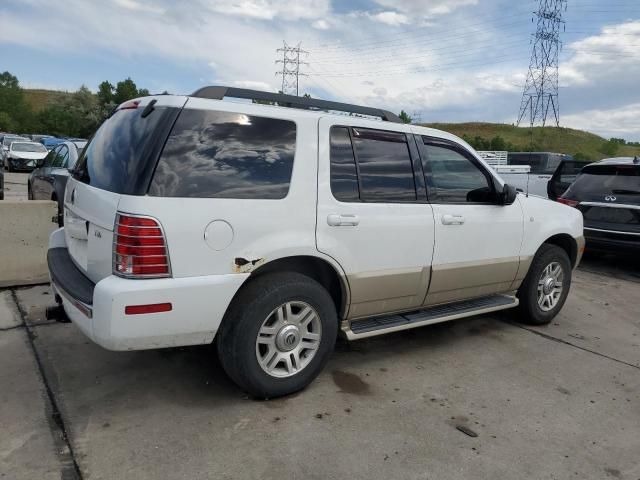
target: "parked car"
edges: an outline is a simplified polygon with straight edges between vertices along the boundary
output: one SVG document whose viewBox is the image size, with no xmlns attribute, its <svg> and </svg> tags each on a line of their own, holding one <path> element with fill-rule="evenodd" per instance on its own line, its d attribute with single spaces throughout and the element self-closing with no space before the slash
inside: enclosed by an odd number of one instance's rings
<svg viewBox="0 0 640 480">
<path fill-rule="evenodd" d="M 547 198 L 547 184 L 551 178 L 561 161 L 569 161 L 574 159 L 570 155 L 548 152 L 509 152 L 507 158 L 507 166 L 500 165 L 493 167 L 498 173 L 504 181 L 514 186 L 519 190 L 526 193 Z"/>
<path fill-rule="evenodd" d="M 0 165 L 6 168 L 7 166 L 6 160 L 8 155 L 8 153 L 10 146 L 13 141 L 29 141 L 28 139 L 17 135 L 5 134 L 0 141 L 1 142 L 0 155 L 0 161 L 1 159 Z"/>
<path fill-rule="evenodd" d="M 39 142 L 43 144 L 47 150 L 51 150 L 56 146 L 64 142 L 65 142 L 65 140 L 60 138 L 54 137 L 46 137 L 40 140 L 41 141 Z"/>
<path fill-rule="evenodd" d="M 46 148 L 40 143 L 28 141 L 13 141 L 10 145 L 6 160 L 7 169 L 11 172 L 14 171 L 25 171 L 30 172 L 35 168 L 38 160 L 44 159 L 47 154 Z"/>
<path fill-rule="evenodd" d="M 561 196 L 556 199 L 560 202 L 576 208 L 584 215 L 584 229 L 587 249 L 615 252 L 640 253 L 640 158 L 621 157 L 607 159 L 588 165 L 581 169 L 575 179 Z M 571 164 L 554 176 L 550 189 L 555 196 L 572 177 Z"/>
<path fill-rule="evenodd" d="M 52 136 L 51 135 L 41 134 L 30 134 L 29 137 L 32 141 L 37 142 L 41 142 L 42 139 L 48 138 L 52 138 Z"/>
<path fill-rule="evenodd" d="M 582 216 L 577 210 L 548 200 L 520 195 L 498 177 L 467 143 L 455 136 L 439 130 L 404 124 L 394 114 L 375 108 L 226 87 L 206 87 L 187 97 L 167 95 L 141 98 L 120 105 L 91 138 L 68 181 L 64 201 L 64 227 L 52 233 L 47 260 L 55 297 L 71 320 L 91 339 L 110 350 L 131 350 L 216 343 L 222 365 L 233 381 L 256 397 L 273 397 L 297 391 L 311 382 L 327 362 L 339 331 L 352 340 L 518 306 L 518 319 L 535 324 L 548 324 L 562 308 L 570 288 L 572 271 L 580 261 L 583 244 Z M 227 97 L 267 101 L 274 105 L 223 101 Z M 52 307 L 49 318 L 61 311 Z"/>
<path fill-rule="evenodd" d="M 68 141 L 54 147 L 45 158 L 38 162 L 36 168 L 32 172 L 29 177 L 27 185 L 28 191 L 28 198 L 31 200 L 52 200 L 58 202 L 58 222 L 59 226 L 63 226 L 63 207 L 64 193 L 70 169 L 72 170 L 82 150 L 85 146 L 87 142 L 74 142 Z"/>
</svg>

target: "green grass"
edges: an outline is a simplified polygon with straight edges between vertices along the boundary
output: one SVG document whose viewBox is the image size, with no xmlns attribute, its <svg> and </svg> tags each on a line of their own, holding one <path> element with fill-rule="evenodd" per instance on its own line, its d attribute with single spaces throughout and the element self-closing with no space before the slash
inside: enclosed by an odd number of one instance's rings
<svg viewBox="0 0 640 480">
<path fill-rule="evenodd" d="M 47 107 L 50 103 L 70 95 L 72 93 L 61 91 L 38 89 L 24 89 L 23 91 L 25 100 L 34 112 L 38 112 Z"/>
<path fill-rule="evenodd" d="M 573 154 L 582 153 L 595 161 L 610 156 L 601 152 L 600 149 L 607 139 L 588 132 L 569 128 L 541 127 L 534 127 L 533 132 L 533 142 L 541 147 L 542 151 L 546 151 Z M 423 124 L 426 126 L 446 131 L 461 137 L 465 134 L 472 138 L 478 136 L 488 139 L 498 136 L 502 137 L 505 141 L 513 144 L 525 146 L 531 144 L 531 133 L 529 127 L 518 127 L 507 124 L 475 123 L 439 123 Z M 640 146 L 622 145 L 614 156 L 629 156 L 640 155 Z"/>
</svg>

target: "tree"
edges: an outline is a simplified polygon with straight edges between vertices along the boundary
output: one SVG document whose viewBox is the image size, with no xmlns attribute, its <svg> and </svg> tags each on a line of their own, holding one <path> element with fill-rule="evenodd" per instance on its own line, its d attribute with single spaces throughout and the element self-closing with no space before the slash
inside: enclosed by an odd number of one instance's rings
<svg viewBox="0 0 640 480">
<path fill-rule="evenodd" d="M 113 103 L 114 92 L 115 88 L 110 82 L 105 80 L 105 81 L 101 82 L 99 86 L 97 95 L 100 106 L 105 106 L 105 105 Z"/>
<path fill-rule="evenodd" d="M 7 131 L 11 132 L 16 131 L 17 124 L 16 123 L 7 112 L 0 111 L 0 131 Z"/>
<path fill-rule="evenodd" d="M 507 143 L 503 138 L 499 136 L 495 136 L 491 141 L 490 144 L 490 150 L 497 151 L 504 151 L 508 149 L 507 144 Z"/>
<path fill-rule="evenodd" d="M 602 144 L 599 150 L 602 153 L 609 156 L 615 156 L 617 153 L 621 144 L 614 140 L 616 139 L 612 139 Z"/>
<path fill-rule="evenodd" d="M 124 80 L 119 82 L 116 84 L 115 93 L 113 100 L 116 105 L 118 105 L 126 101 L 138 97 L 138 90 L 136 85 L 134 81 L 129 77 Z"/>
<path fill-rule="evenodd" d="M 21 131 L 24 124 L 29 120 L 30 110 L 29 106 L 25 103 L 23 93 L 17 78 L 9 72 L 6 71 L 0 74 L 0 113 L 2 113 L 2 123 L 1 127 L 6 130 L 15 131 Z"/>
<path fill-rule="evenodd" d="M 403 110 L 402 109 L 399 115 L 398 115 L 402 122 L 406 124 L 412 122 L 412 118 Z"/>
</svg>

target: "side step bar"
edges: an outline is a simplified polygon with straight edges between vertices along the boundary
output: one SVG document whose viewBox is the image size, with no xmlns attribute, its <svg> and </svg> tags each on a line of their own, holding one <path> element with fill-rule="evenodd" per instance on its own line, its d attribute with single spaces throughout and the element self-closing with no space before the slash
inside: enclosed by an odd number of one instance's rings
<svg viewBox="0 0 640 480">
<path fill-rule="evenodd" d="M 453 303 L 435 306 L 424 309 L 406 313 L 355 320 L 343 330 L 349 340 L 354 340 L 418 327 L 441 322 L 512 308 L 518 306 L 519 302 L 515 296 L 501 295 L 485 297 Z"/>
</svg>

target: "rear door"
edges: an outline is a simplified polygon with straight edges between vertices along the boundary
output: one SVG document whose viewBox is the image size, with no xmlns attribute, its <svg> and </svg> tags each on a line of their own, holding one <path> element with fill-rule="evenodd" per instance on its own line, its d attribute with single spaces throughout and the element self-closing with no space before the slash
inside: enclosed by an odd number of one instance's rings
<svg viewBox="0 0 640 480">
<path fill-rule="evenodd" d="M 406 126 L 347 118 L 343 119 L 320 118 L 319 129 L 318 209 L 316 237 L 318 249 L 336 259 L 344 270 L 349 284 L 351 300 L 348 317 L 353 318 L 418 308 L 422 304 L 429 280 L 434 238 L 433 208 L 427 203 L 424 181 L 413 136 L 406 133 Z"/>
</svg>

